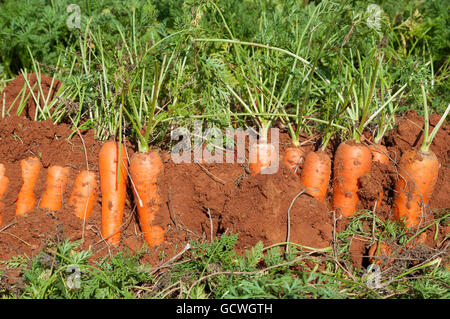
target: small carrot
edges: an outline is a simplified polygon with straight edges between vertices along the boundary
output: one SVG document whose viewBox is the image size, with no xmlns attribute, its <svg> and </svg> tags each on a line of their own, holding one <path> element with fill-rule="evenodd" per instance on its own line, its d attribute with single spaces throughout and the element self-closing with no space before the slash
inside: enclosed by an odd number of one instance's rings
<svg viewBox="0 0 450 319">
<path fill-rule="evenodd" d="M 9 184 L 9 179 L 5 174 L 5 168 L 4 164 L 0 163 L 0 201 L 1 201 L 6 192 L 7 189 Z M 0 202 L 0 226 L 2 222 L 2 214 L 1 210 L 3 206 L 3 204 L 4 203 Z"/>
<path fill-rule="evenodd" d="M 99 155 L 99 163 L 100 185 L 102 196 L 102 236 L 106 239 L 108 243 L 114 246 L 119 244 L 120 239 L 120 228 L 122 224 L 123 215 L 126 197 L 127 167 L 127 160 L 124 146 L 115 142 L 110 141 L 102 145 Z M 120 166 L 119 164 L 120 157 Z"/>
<path fill-rule="evenodd" d="M 339 210 L 343 216 L 348 217 L 352 216 L 355 213 L 357 204 L 359 200 L 357 192 L 359 188 L 359 178 L 370 172 L 372 161 L 372 154 L 369 148 L 363 144 L 352 142 L 344 142 L 339 145 L 335 155 L 334 166 L 333 189 L 333 196 L 332 200 L 334 209 Z"/>
<path fill-rule="evenodd" d="M 284 162 L 289 168 L 294 170 L 298 168 L 304 159 L 305 157 L 305 152 L 302 148 L 298 147 L 290 147 L 286 149 L 284 157 Z"/>
<path fill-rule="evenodd" d="M 130 174 L 134 188 L 134 195 L 137 206 L 139 221 L 141 229 L 144 235 L 144 239 L 149 246 L 160 245 L 164 240 L 164 235 L 165 231 L 161 226 L 152 224 L 156 213 L 159 209 L 162 201 L 158 191 L 158 187 L 157 183 L 158 177 L 163 171 L 164 167 L 160 155 L 155 150 L 146 150 L 148 151 L 135 153 L 130 160 Z"/>
<path fill-rule="evenodd" d="M 383 145 L 379 144 L 371 144 L 369 147 L 372 153 L 372 158 L 373 162 L 378 162 L 384 164 L 388 164 L 389 162 L 389 157 L 387 156 L 388 152 L 387 148 Z"/>
<path fill-rule="evenodd" d="M 270 166 L 274 157 L 275 153 L 275 147 L 270 143 L 265 142 L 264 140 L 260 140 L 259 143 L 255 143 L 250 147 L 249 165 L 250 171 L 252 175 L 257 175 L 261 173 L 264 169 Z"/>
<path fill-rule="evenodd" d="M 80 218 L 80 219 L 87 220 L 92 212 L 93 206 L 97 198 L 98 194 L 98 187 L 95 173 L 91 171 L 83 170 L 77 175 L 75 182 L 71 195 L 69 199 L 69 204 L 74 207 L 74 214 Z"/>
<path fill-rule="evenodd" d="M 60 210 L 63 205 L 63 197 L 70 172 L 70 167 L 64 167 L 56 165 L 49 167 L 47 175 L 47 184 L 46 189 L 41 199 L 40 204 L 40 208 L 45 208 L 51 210 Z"/>
<path fill-rule="evenodd" d="M 302 171 L 300 177 L 302 183 L 308 188 L 307 192 L 322 202 L 324 202 L 326 196 L 330 178 L 331 174 L 331 160 L 329 156 L 322 150 L 318 150 L 317 152 L 309 152 L 306 156 Z"/>
<path fill-rule="evenodd" d="M 34 157 L 30 157 L 22 160 L 20 162 L 22 173 L 23 184 L 19 190 L 18 197 L 16 203 L 16 214 L 21 216 L 25 215 L 29 211 L 33 210 L 36 205 L 36 197 L 34 193 L 34 188 L 41 168 L 41 164 L 38 158 Z"/>
</svg>

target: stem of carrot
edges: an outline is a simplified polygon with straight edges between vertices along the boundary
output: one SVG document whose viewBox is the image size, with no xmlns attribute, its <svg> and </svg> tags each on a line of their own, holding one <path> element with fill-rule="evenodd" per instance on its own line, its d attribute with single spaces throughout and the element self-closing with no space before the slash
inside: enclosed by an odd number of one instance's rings
<svg viewBox="0 0 450 319">
<path fill-rule="evenodd" d="M 447 107 L 443 115 L 442 115 L 440 120 L 434 128 L 430 135 L 429 130 L 429 115 L 427 101 L 426 92 L 424 87 L 422 83 L 421 86 L 423 98 L 424 108 L 424 136 L 422 145 L 420 149 L 420 151 L 424 153 L 428 153 L 432 142 L 438 131 L 442 125 L 450 111 L 450 103 Z"/>
<path fill-rule="evenodd" d="M 367 97 L 363 107 L 363 112 L 359 127 L 356 133 L 356 142 L 360 142 L 360 138 L 365 126 L 366 126 L 366 122 L 368 115 L 369 107 L 373 97 L 373 93 L 378 77 L 378 71 L 380 63 L 381 58 L 377 58 L 375 67 L 374 76 L 372 77 L 368 96 Z"/>
</svg>

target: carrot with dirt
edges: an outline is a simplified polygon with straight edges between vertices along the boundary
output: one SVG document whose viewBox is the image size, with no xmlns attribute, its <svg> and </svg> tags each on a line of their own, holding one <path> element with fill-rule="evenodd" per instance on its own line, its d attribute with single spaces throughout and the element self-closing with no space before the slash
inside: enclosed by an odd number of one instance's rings
<svg viewBox="0 0 450 319">
<path fill-rule="evenodd" d="M 159 152 L 150 148 L 149 143 L 153 129 L 157 123 L 155 119 L 155 111 L 158 101 L 159 94 L 163 80 L 167 71 L 166 65 L 166 57 L 164 56 L 161 67 L 155 61 L 154 77 L 151 101 L 152 101 L 148 111 L 147 119 L 138 116 L 140 113 L 133 109 L 133 114 L 124 108 L 125 113 L 134 127 L 139 141 L 138 148 L 138 152 L 134 153 L 130 160 L 129 172 L 135 200 L 137 207 L 139 224 L 145 240 L 148 246 L 161 245 L 164 241 L 164 237 L 166 230 L 162 225 L 155 224 L 155 217 L 160 208 L 162 201 L 159 192 L 159 187 L 158 180 L 164 170 L 163 162 Z M 143 123 L 146 123 L 145 129 Z"/>
<path fill-rule="evenodd" d="M 68 177 L 70 173 L 70 167 L 64 167 L 55 165 L 50 167 L 49 168 L 47 174 L 46 189 L 41 199 L 40 204 L 40 208 L 45 208 L 51 210 L 60 210 L 63 205 L 63 197 L 67 183 Z"/>
<path fill-rule="evenodd" d="M 100 185 L 102 196 L 102 223 L 101 230 L 102 236 L 110 244 L 114 246 L 119 244 L 121 231 L 126 196 L 127 182 L 127 162 L 125 148 L 121 143 L 110 141 L 103 144 L 100 150 L 99 157 L 99 165 Z"/>
<path fill-rule="evenodd" d="M 0 163 L 0 226 L 2 222 L 2 213 L 1 211 L 3 207 L 3 203 L 1 201 L 5 194 L 7 190 L 9 183 L 9 179 L 5 174 L 6 169 L 5 168 L 4 164 Z"/>
<path fill-rule="evenodd" d="M 249 154 L 249 168 L 252 175 L 257 175 L 259 174 L 271 165 L 275 157 L 275 148 L 273 144 L 269 143 L 264 139 L 260 139 L 258 143 L 255 143 L 251 146 Z"/>
<path fill-rule="evenodd" d="M 450 103 L 447 107 L 440 120 L 434 128 L 430 135 L 429 130 L 429 119 L 427 101 L 425 89 L 422 84 L 422 91 L 424 102 L 424 130 L 423 143 L 419 149 L 412 149 L 405 152 L 401 157 L 398 169 L 399 175 L 395 185 L 395 196 L 393 204 L 394 215 L 397 220 L 403 221 L 407 228 L 418 226 L 424 219 L 428 205 L 437 181 L 440 164 L 436 155 L 430 148 L 433 140 L 446 118 L 450 110 Z"/>
<path fill-rule="evenodd" d="M 73 211 L 76 216 L 83 220 L 87 220 L 92 212 L 93 206 L 98 196 L 98 187 L 95 173 L 87 170 L 83 170 L 77 175 L 75 182 L 71 195 L 69 198 L 69 204 L 73 206 Z"/>
<path fill-rule="evenodd" d="M 339 120 L 349 104 L 349 99 L 350 95 L 348 94 L 346 99 L 335 114 L 330 118 L 324 131 L 324 134 L 320 148 L 316 151 L 311 151 L 306 156 L 300 176 L 300 180 L 307 189 L 307 193 L 322 202 L 324 202 L 326 197 L 331 175 L 331 159 L 326 150 L 328 144 L 335 131 L 333 130 L 335 122 Z"/>
<path fill-rule="evenodd" d="M 290 169 L 295 170 L 300 166 L 305 156 L 305 151 L 301 148 L 300 148 L 298 144 L 292 143 L 297 146 L 289 147 L 285 150 L 284 159 L 283 157 L 285 165 L 289 167 Z"/>
<path fill-rule="evenodd" d="M 302 183 L 308 188 L 307 192 L 322 202 L 324 202 L 326 196 L 330 178 L 331 174 L 331 160 L 327 153 L 320 149 L 315 152 L 309 152 L 306 157 L 304 163 L 300 178 Z"/>
<path fill-rule="evenodd" d="M 153 246 L 161 244 L 164 240 L 165 230 L 160 226 L 153 223 L 155 215 L 159 209 L 162 201 L 158 191 L 158 178 L 163 171 L 163 163 L 158 151 L 147 149 L 141 149 L 141 151 L 134 154 L 130 161 L 130 175 L 133 185 L 135 201 L 136 201 L 140 226 L 146 242 L 149 246 Z"/>
<path fill-rule="evenodd" d="M 332 199 L 333 203 L 333 207 L 341 212 L 344 217 L 350 217 L 355 213 L 359 199 L 358 195 L 359 185 L 359 179 L 366 174 L 370 173 L 372 162 L 372 155 L 370 149 L 363 144 L 350 141 L 340 143 L 335 155 L 334 162 L 333 195 Z"/>
<path fill-rule="evenodd" d="M 375 58 L 375 66 L 370 66 L 374 56 L 368 56 L 366 61 L 361 61 L 359 51 L 356 51 L 358 62 L 360 69 L 355 69 L 353 60 L 346 69 L 348 79 L 352 81 L 348 93 L 353 95 L 350 99 L 350 106 L 346 109 L 349 116 L 348 124 L 352 139 L 341 142 L 336 151 L 334 159 L 333 174 L 333 186 L 332 205 L 335 210 L 339 212 L 345 217 L 350 217 L 355 214 L 359 200 L 358 192 L 360 188 L 359 183 L 359 179 L 363 176 L 370 173 L 372 164 L 372 152 L 367 146 L 361 143 L 361 137 L 365 128 L 370 122 L 381 108 L 377 109 L 369 118 L 370 107 L 374 94 L 376 84 L 378 80 L 380 62 L 383 57 Z M 353 76 L 351 71 L 357 72 L 359 85 L 353 88 Z M 368 64 L 368 72 L 362 68 Z"/>
<path fill-rule="evenodd" d="M 39 159 L 36 157 L 30 157 L 20 161 L 23 183 L 19 191 L 16 203 L 16 215 L 22 216 L 35 208 L 36 204 L 36 197 L 34 193 L 34 188 L 40 172 L 42 166 Z"/>
</svg>

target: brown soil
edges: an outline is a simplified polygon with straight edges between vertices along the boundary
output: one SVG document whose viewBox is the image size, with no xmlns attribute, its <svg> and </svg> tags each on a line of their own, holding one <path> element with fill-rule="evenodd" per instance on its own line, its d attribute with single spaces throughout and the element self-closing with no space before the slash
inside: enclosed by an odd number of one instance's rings
<svg viewBox="0 0 450 319">
<path fill-rule="evenodd" d="M 38 100 L 41 107 L 45 104 L 45 100 L 48 103 L 53 100 L 55 94 L 58 90 L 61 84 L 59 80 L 53 78 L 42 74 L 39 80 L 35 72 L 27 75 L 29 87 L 24 80 L 25 78 L 22 74 L 9 83 L 2 93 L 1 98 L 5 97 L 5 106 L 11 115 L 15 114 L 22 98 L 21 90 L 25 89 L 23 97 L 25 100 L 26 105 L 21 115 L 24 115 L 30 119 L 34 119 L 36 110 L 36 100 Z M 30 86 L 32 89 L 32 94 L 30 94 Z"/>
<path fill-rule="evenodd" d="M 208 240 L 212 237 L 228 232 L 239 233 L 237 250 L 241 251 L 254 245 L 259 241 L 268 245 L 288 240 L 299 244 L 317 248 L 329 246 L 332 239 L 333 219 L 328 198 L 325 204 L 301 192 L 304 188 L 296 175 L 282 165 L 276 174 L 254 176 L 248 175 L 246 164 L 174 164 L 167 152 L 162 152 L 164 163 L 164 173 L 159 182 L 163 203 L 154 221 L 167 228 L 166 242 L 149 250 L 142 260 L 154 265 L 166 260 L 184 248 L 188 240 Z M 92 248 L 95 259 L 123 249 L 135 252 L 145 244 L 136 218 L 133 196 L 128 195 L 120 246 L 115 248 L 108 247 L 100 236 L 101 216 L 101 194 L 95 206 L 91 216 L 85 225 L 73 215 L 67 204 L 60 212 L 50 212 L 38 208 L 24 217 L 15 217 L 15 201 L 22 182 L 20 174 L 20 160 L 32 155 L 39 156 L 43 165 L 35 192 L 39 200 L 45 189 L 46 170 L 51 165 L 57 164 L 70 166 L 72 171 L 64 198 L 68 198 L 77 173 L 87 167 L 98 174 L 98 155 L 101 144 L 94 139 L 93 131 L 79 132 L 70 140 L 66 139 L 71 131 L 67 124 L 54 125 L 51 121 L 35 122 L 26 117 L 11 116 L 0 120 L 0 146 L 1 162 L 5 164 L 10 183 L 4 198 L 3 222 L 0 226 L 0 260 L 6 260 L 17 254 L 37 255 L 47 244 L 69 239 L 74 240 L 85 238 L 81 248 Z M 380 184 L 384 189 L 383 202 L 376 211 L 389 219 L 393 184 L 396 175 L 394 166 L 373 165 L 371 175 L 361 179 L 361 208 L 372 209 L 380 191 Z M 449 127 L 444 125 L 437 136 L 431 148 L 442 162 L 437 187 L 430 204 L 432 209 L 449 209 L 448 194 L 450 190 L 450 165 L 448 157 L 450 152 Z M 420 132 L 421 118 L 414 113 L 408 113 L 399 123 L 397 129 L 388 135 L 385 142 L 393 159 L 399 159 L 403 151 L 412 147 Z M 362 258 L 367 248 L 364 244 L 354 242 L 351 252 L 356 258 Z M 280 151 L 281 155 L 290 138 L 282 133 Z M 345 221 L 337 224 L 337 232 L 344 227 Z M 126 145 L 130 157 L 133 153 L 132 146 Z M 431 123 L 438 122 L 435 115 Z M 360 265 L 362 260 L 358 259 L 354 262 Z"/>
</svg>

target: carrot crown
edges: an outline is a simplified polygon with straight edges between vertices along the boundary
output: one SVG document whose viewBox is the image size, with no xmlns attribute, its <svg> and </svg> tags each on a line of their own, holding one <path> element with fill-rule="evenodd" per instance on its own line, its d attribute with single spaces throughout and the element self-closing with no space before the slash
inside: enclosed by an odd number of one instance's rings
<svg viewBox="0 0 450 319">
<path fill-rule="evenodd" d="M 166 65 L 167 61 L 167 57 L 165 54 L 160 67 L 157 61 L 154 62 L 154 77 L 151 94 L 150 105 L 148 108 L 147 104 L 147 100 L 143 93 L 144 92 L 145 74 L 145 69 L 142 70 L 141 86 L 140 91 L 141 93 L 139 103 L 139 109 L 137 106 L 132 96 L 132 92 L 128 92 L 128 100 L 131 110 L 123 107 L 124 111 L 131 123 L 138 138 L 138 147 L 140 152 L 146 152 L 149 148 L 151 134 L 159 121 L 155 121 L 155 111 L 157 107 L 159 95 L 161 90 L 162 84 L 167 73 L 168 69 Z M 174 54 L 173 52 L 169 60 L 173 58 Z"/>
</svg>

